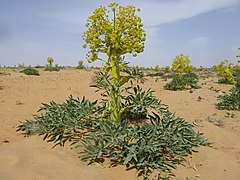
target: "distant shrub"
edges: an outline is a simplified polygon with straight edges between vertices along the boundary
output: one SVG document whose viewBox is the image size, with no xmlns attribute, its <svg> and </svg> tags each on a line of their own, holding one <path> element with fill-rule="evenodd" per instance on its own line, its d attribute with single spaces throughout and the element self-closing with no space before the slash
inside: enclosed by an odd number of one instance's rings
<svg viewBox="0 0 240 180">
<path fill-rule="evenodd" d="M 183 90 L 193 88 L 195 89 L 200 88 L 197 83 L 198 83 L 198 78 L 196 74 L 195 73 L 191 73 L 189 74 L 185 74 L 182 76 L 180 76 L 174 75 L 172 80 L 171 82 L 166 84 L 164 87 L 165 89 L 170 90 L 176 91 L 179 90 Z"/>
<path fill-rule="evenodd" d="M 38 69 L 40 68 L 43 68 L 45 66 L 37 65 L 34 67 Z"/>
<path fill-rule="evenodd" d="M 193 66 L 191 65 L 189 64 L 191 64 L 191 60 L 190 60 L 189 56 L 186 55 L 186 56 L 182 54 L 180 54 L 176 56 L 172 63 L 172 70 L 176 75 L 181 76 L 186 73 L 190 74 L 193 70 Z"/>
<path fill-rule="evenodd" d="M 234 79 L 233 71 L 234 73 L 233 65 L 231 62 L 230 64 L 228 60 L 225 60 L 221 62 L 217 67 L 217 71 L 220 78 L 218 81 L 219 83 L 228 84 L 234 84 L 235 80 Z"/>
<path fill-rule="evenodd" d="M 223 60 L 225 61 L 222 61 L 219 65 L 215 66 L 216 70 L 218 74 L 218 76 L 221 78 L 218 81 L 218 83 L 227 84 L 234 84 L 236 83 L 236 79 L 239 75 L 240 77 L 240 66 L 237 64 L 235 65 L 231 63 L 227 60 Z"/>
<path fill-rule="evenodd" d="M 77 69 L 83 69 L 84 68 L 83 61 L 84 60 L 80 60 L 78 63 Z"/>
<path fill-rule="evenodd" d="M 160 77 L 164 76 L 164 73 L 163 72 L 159 72 L 155 73 L 151 73 L 146 76 L 155 77 L 158 76 L 156 77 Z"/>
<path fill-rule="evenodd" d="M 0 76 L 11 75 L 10 73 L 4 71 L 0 71 Z"/>
<path fill-rule="evenodd" d="M 54 61 L 53 57 L 49 57 L 47 58 L 47 62 L 48 62 L 50 67 L 52 67 L 53 61 Z"/>
<path fill-rule="evenodd" d="M 201 88 L 197 85 L 198 81 L 198 76 L 194 73 L 193 72 L 194 69 L 192 65 L 190 65 L 191 61 L 189 57 L 190 56 L 185 56 L 182 54 L 176 56 L 172 63 L 173 78 L 171 82 L 166 84 L 164 87 L 165 89 L 170 90 L 176 91 L 177 90 L 183 90 L 192 88 L 196 89 L 197 88 Z"/>
<path fill-rule="evenodd" d="M 40 75 L 38 71 L 38 70 L 35 69 L 31 67 L 26 67 L 28 68 L 23 69 L 25 70 L 19 71 L 27 75 L 32 75 L 39 76 Z"/>
<path fill-rule="evenodd" d="M 211 68 L 212 71 L 216 72 L 217 70 L 217 65 L 213 65 Z"/>
<path fill-rule="evenodd" d="M 238 69 L 239 68 L 235 68 L 233 74 L 235 78 L 236 76 L 236 78 L 240 76 L 240 68 Z"/>
<path fill-rule="evenodd" d="M 170 67 L 168 66 L 163 67 L 162 69 L 165 73 L 169 73 L 170 71 Z"/>
<path fill-rule="evenodd" d="M 159 71 L 160 70 L 159 65 L 156 65 L 154 69 L 154 71 Z"/>
<path fill-rule="evenodd" d="M 51 66 L 49 66 L 47 65 L 45 69 L 45 71 L 60 71 L 60 68 L 56 63 L 55 67 Z"/>
<path fill-rule="evenodd" d="M 60 71 L 60 66 L 59 68 L 58 64 L 54 64 L 56 65 L 54 67 L 53 64 L 54 60 L 53 57 L 49 57 L 48 56 L 47 61 L 49 64 L 46 65 L 45 70 L 46 71 Z"/>
<path fill-rule="evenodd" d="M 236 77 L 236 80 L 235 87 L 231 89 L 229 93 L 222 96 L 219 96 L 218 99 L 220 102 L 216 104 L 217 108 L 221 110 L 240 110 L 240 75 Z"/>
</svg>

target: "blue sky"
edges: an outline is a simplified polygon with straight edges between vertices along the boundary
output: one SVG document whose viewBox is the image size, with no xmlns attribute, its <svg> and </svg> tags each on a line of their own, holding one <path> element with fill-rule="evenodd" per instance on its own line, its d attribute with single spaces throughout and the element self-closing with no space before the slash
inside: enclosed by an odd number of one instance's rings
<svg viewBox="0 0 240 180">
<path fill-rule="evenodd" d="M 131 62 L 131 65 L 149 66 L 153 66 L 157 65 L 162 66 L 170 65 L 175 56 L 181 53 L 190 56 L 193 66 L 210 66 L 218 63 L 223 60 L 227 59 L 236 64 L 237 60 L 235 56 L 240 53 L 238 49 L 240 46 L 240 26 L 239 22 L 240 14 L 240 0 L 127 0 L 115 0 L 121 5 L 126 5 L 130 4 L 140 8 L 141 12 L 138 15 L 142 18 L 145 29 L 147 33 L 147 39 L 144 52 L 135 58 L 127 55 L 126 60 Z M 96 65 L 102 65 L 101 61 L 89 65 L 85 59 L 86 51 L 82 47 L 83 41 L 81 37 L 86 29 L 84 25 L 88 16 L 92 14 L 93 10 L 101 5 L 107 6 L 111 1 L 107 0 L 43 0 L 39 1 L 35 0 L 0 0 L 0 65 L 12 66 L 20 64 L 31 65 L 46 65 L 48 55 L 54 57 L 56 63 L 60 65 L 65 65 L 76 66 L 79 60 L 83 58 L 85 65 L 89 66 Z"/>
</svg>

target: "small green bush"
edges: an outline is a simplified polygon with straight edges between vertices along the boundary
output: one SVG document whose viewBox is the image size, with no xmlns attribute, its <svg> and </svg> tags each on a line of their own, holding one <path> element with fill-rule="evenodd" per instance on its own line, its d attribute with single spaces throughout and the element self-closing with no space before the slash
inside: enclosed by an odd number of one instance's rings
<svg viewBox="0 0 240 180">
<path fill-rule="evenodd" d="M 37 69 L 44 68 L 44 66 L 38 65 L 36 65 L 35 68 Z"/>
<path fill-rule="evenodd" d="M 83 69 L 84 68 L 83 61 L 84 60 L 80 60 L 78 63 L 77 69 Z"/>
<path fill-rule="evenodd" d="M 56 65 L 54 66 L 56 67 L 46 66 L 45 71 L 52 71 L 50 72 L 55 71 L 60 71 L 60 67 Z"/>
<path fill-rule="evenodd" d="M 147 75 L 147 76 L 152 77 L 160 77 L 164 76 L 165 73 L 163 72 L 158 72 L 156 73 L 152 73 Z"/>
<path fill-rule="evenodd" d="M 53 57 L 49 57 L 48 56 L 47 61 L 49 64 L 46 65 L 45 70 L 46 71 L 60 71 L 60 66 L 59 68 L 58 64 L 54 64 L 56 65 L 54 67 L 53 64 L 54 60 Z"/>
<path fill-rule="evenodd" d="M 173 78 L 171 82 L 166 84 L 164 87 L 165 89 L 175 91 L 179 90 L 183 90 L 193 88 L 195 89 L 200 88 L 197 83 L 198 83 L 198 78 L 196 74 L 195 73 L 191 73 L 189 74 L 185 74 L 181 76 L 175 75 L 174 74 Z"/>
<path fill-rule="evenodd" d="M 225 78 L 222 78 L 218 80 L 218 83 L 223 84 L 232 84 L 234 83 Z"/>
<path fill-rule="evenodd" d="M 193 72 L 194 68 L 191 64 L 190 66 L 191 61 L 188 55 L 178 54 L 173 60 L 172 64 L 173 78 L 171 82 L 166 84 L 164 87 L 165 89 L 170 90 L 176 91 L 179 90 L 183 90 L 193 88 L 199 88 L 198 84 L 197 86 L 198 80 L 198 76 L 194 73 Z"/>
<path fill-rule="evenodd" d="M 233 73 L 234 77 L 236 78 L 240 77 L 240 69 L 235 69 Z M 236 79 L 236 81 L 237 81 L 237 80 Z"/>
<path fill-rule="evenodd" d="M 231 89 L 229 93 L 222 96 L 219 96 L 218 99 L 220 102 L 216 104 L 217 108 L 221 110 L 240 110 L 240 76 L 237 76 L 236 79 L 235 87 Z"/>
<path fill-rule="evenodd" d="M 218 81 L 218 83 L 227 84 L 234 84 L 235 80 L 233 75 L 234 69 L 233 64 L 228 61 L 229 60 L 225 60 L 223 61 L 217 66 L 215 67 L 217 67 L 217 71 L 220 78 Z"/>
<path fill-rule="evenodd" d="M 35 69 L 31 67 L 26 68 L 25 69 L 21 71 L 19 71 L 27 75 L 32 75 L 39 76 L 40 75 L 38 71 L 38 70 Z"/>
</svg>

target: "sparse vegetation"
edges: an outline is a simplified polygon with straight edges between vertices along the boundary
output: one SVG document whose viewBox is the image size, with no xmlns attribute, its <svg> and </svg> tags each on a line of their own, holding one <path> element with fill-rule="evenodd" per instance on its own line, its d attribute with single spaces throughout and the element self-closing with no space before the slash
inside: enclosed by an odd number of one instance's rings
<svg viewBox="0 0 240 180">
<path fill-rule="evenodd" d="M 83 69 L 84 68 L 83 61 L 84 60 L 79 60 L 78 63 L 77 69 Z"/>
<path fill-rule="evenodd" d="M 156 70 L 156 72 L 160 70 L 159 65 L 156 65 L 154 69 L 155 72 Z"/>
<path fill-rule="evenodd" d="M 52 68 L 53 61 L 54 61 L 53 57 L 48 57 L 47 60 L 48 64 L 49 62 L 49 67 Z"/>
<path fill-rule="evenodd" d="M 194 89 L 199 88 L 198 84 L 198 76 L 194 73 L 193 72 L 193 66 L 189 64 L 191 63 L 191 62 L 189 57 L 182 54 L 178 55 L 177 55 L 172 64 L 172 70 L 174 73 L 173 78 L 171 82 L 166 84 L 164 89 L 176 91 L 177 90 L 183 90 L 187 89 L 194 88 Z"/>
<path fill-rule="evenodd" d="M 233 65 L 231 62 L 230 64 L 228 60 L 225 60 L 221 62 L 216 68 L 217 71 L 219 76 L 220 76 L 220 78 L 218 82 L 220 83 L 229 84 L 234 84 L 235 82 L 234 76 L 233 73 L 234 72 Z"/>
<path fill-rule="evenodd" d="M 185 74 L 181 77 L 180 77 L 176 75 L 174 75 L 172 80 L 171 82 L 166 84 L 165 87 L 165 89 L 170 90 L 176 91 L 179 90 L 191 89 L 191 88 L 195 89 L 200 88 L 197 83 L 198 83 L 198 78 L 196 74 L 194 73 L 190 73 L 192 74 Z"/>
<path fill-rule="evenodd" d="M 54 60 L 53 57 L 48 57 L 47 60 L 47 62 L 50 64 L 46 65 L 45 70 L 46 71 L 60 71 L 60 66 L 59 68 L 58 64 L 54 64 L 56 65 L 54 67 L 53 64 Z"/>
<path fill-rule="evenodd" d="M 169 73 L 170 71 L 170 67 L 169 66 L 165 66 L 163 69 L 163 70 L 165 73 Z"/>
<path fill-rule="evenodd" d="M 38 70 L 35 69 L 31 67 L 28 67 L 23 70 L 19 72 L 26 74 L 27 75 L 32 75 L 39 76 L 40 75 L 38 71 Z"/>
<path fill-rule="evenodd" d="M 4 71 L 0 71 L 0 76 L 12 75 L 9 73 Z"/>
<path fill-rule="evenodd" d="M 227 112 L 225 115 L 225 117 L 230 118 L 234 118 L 235 116 L 234 112 Z"/>
<path fill-rule="evenodd" d="M 218 99 L 220 102 L 216 105 L 218 109 L 223 110 L 223 109 L 230 110 L 240 110 L 240 76 L 237 76 L 236 78 L 235 87 L 232 88 L 229 93 L 218 97 Z"/>
</svg>

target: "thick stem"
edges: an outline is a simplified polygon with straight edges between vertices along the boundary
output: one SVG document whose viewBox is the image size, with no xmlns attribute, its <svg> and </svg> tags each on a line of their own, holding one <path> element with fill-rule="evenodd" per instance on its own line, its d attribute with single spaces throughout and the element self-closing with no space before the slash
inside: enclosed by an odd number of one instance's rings
<svg viewBox="0 0 240 180">
<path fill-rule="evenodd" d="M 120 99 L 119 85 L 120 75 L 119 68 L 119 64 L 118 60 L 115 55 L 115 57 L 113 58 L 111 58 L 111 64 L 112 84 L 113 86 L 111 96 L 113 102 L 113 106 L 111 108 L 111 117 L 116 123 L 120 123 L 121 119 L 121 103 L 119 97 Z"/>
</svg>

